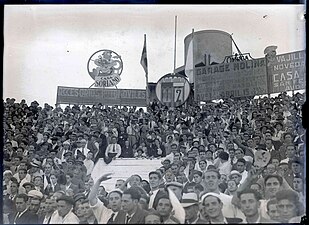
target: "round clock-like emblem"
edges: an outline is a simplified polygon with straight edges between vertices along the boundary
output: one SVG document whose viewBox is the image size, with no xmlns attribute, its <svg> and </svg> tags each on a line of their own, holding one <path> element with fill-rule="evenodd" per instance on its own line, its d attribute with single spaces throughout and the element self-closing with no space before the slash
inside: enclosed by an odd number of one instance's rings
<svg viewBox="0 0 309 225">
<path fill-rule="evenodd" d="M 123 63 L 121 58 L 116 52 L 109 50 L 100 50 L 96 52 L 88 59 L 87 69 L 89 74 L 95 81 L 95 87 L 109 87 L 117 85 L 120 81 L 121 80 L 120 75 L 122 73 L 123 67 Z"/>
</svg>

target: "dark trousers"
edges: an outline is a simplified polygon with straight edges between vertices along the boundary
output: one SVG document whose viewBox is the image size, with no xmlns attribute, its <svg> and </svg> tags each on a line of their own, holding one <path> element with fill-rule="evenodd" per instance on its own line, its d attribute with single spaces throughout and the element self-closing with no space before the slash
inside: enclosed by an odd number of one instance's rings
<svg viewBox="0 0 309 225">
<path fill-rule="evenodd" d="M 108 153 L 108 157 L 105 157 L 104 160 L 106 164 L 109 164 L 112 160 L 117 154 L 118 153 Z"/>
<path fill-rule="evenodd" d="M 106 146 L 100 146 L 100 147 L 97 154 L 96 155 L 95 159 L 94 160 L 95 164 L 100 158 L 104 158 L 105 156 Z"/>
</svg>

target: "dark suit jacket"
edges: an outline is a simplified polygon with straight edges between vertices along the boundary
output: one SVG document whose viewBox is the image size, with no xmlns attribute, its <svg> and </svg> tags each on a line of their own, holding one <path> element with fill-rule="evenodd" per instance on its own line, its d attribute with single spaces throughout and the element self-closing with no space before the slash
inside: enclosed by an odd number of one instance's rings
<svg viewBox="0 0 309 225">
<path fill-rule="evenodd" d="M 260 221 L 260 223 L 279 223 L 270 219 L 265 218 L 261 216 Z"/>
<path fill-rule="evenodd" d="M 133 150 L 132 147 L 128 146 L 130 147 L 122 147 L 122 149 L 120 157 L 127 158 L 133 158 L 134 156 Z"/>
<path fill-rule="evenodd" d="M 200 218 L 199 218 L 195 224 L 208 224 L 209 222 Z"/>
<path fill-rule="evenodd" d="M 302 177 L 304 176 L 301 174 L 300 174 L 289 173 L 285 175 L 284 178 L 287 182 L 292 189 L 293 187 L 293 182 L 295 175 Z"/>
<path fill-rule="evenodd" d="M 240 218 L 230 218 L 226 217 L 226 220 L 228 224 L 236 224 L 241 223 L 244 221 Z"/>
<path fill-rule="evenodd" d="M 290 173 L 285 176 L 284 177 L 284 178 L 291 188 L 293 188 L 293 184 L 294 174 Z"/>
<path fill-rule="evenodd" d="M 148 213 L 144 210 L 143 210 L 138 207 L 135 213 L 131 219 L 130 218 L 129 224 L 144 224 L 145 222 L 145 218 Z M 121 215 L 119 211 L 120 216 L 118 214 L 114 222 L 115 223 L 121 224 L 125 224 L 126 220 L 126 213 L 122 212 Z M 117 218 L 117 222 L 116 220 Z"/>
<path fill-rule="evenodd" d="M 269 223 L 270 224 L 275 223 L 279 223 L 279 222 L 269 219 L 265 218 L 261 216 L 260 219 L 259 223 L 261 224 L 264 223 Z M 247 223 L 246 219 L 244 222 L 243 220 L 243 223 Z"/>
<path fill-rule="evenodd" d="M 38 224 L 38 217 L 37 215 L 32 213 L 28 210 L 18 218 L 16 220 L 16 224 Z M 14 220 L 17 213 L 16 213 L 13 218 L 12 224 L 13 222 L 14 224 Z"/>
<path fill-rule="evenodd" d="M 117 215 L 113 222 L 110 224 L 120 224 L 125 222 L 126 213 L 122 210 L 120 210 Z"/>
<path fill-rule="evenodd" d="M 281 160 L 281 155 L 279 151 L 280 150 L 273 150 L 270 152 L 271 158 L 278 158 L 281 162 L 282 158 Z"/>
<path fill-rule="evenodd" d="M 69 188 L 73 190 L 74 194 L 78 193 L 79 189 L 78 186 L 72 183 L 71 183 L 69 187 Z"/>
<path fill-rule="evenodd" d="M 44 191 L 44 194 L 49 195 L 50 193 L 54 193 L 61 190 L 60 184 L 58 182 L 54 188 L 54 190 L 51 189 L 53 188 L 46 187 Z"/>
</svg>

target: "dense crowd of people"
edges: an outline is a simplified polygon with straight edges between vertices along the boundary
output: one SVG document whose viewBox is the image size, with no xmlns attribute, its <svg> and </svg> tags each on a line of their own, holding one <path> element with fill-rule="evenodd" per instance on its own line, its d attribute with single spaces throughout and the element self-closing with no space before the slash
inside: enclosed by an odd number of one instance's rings
<svg viewBox="0 0 309 225">
<path fill-rule="evenodd" d="M 42 107 L 34 100 L 29 106 L 24 99 L 19 103 L 13 98 L 7 98 L 3 103 L 3 224 L 77 224 L 81 223 L 92 224 L 138 224 L 143 223 L 182 224 L 227 223 L 299 223 L 305 215 L 306 198 L 305 177 L 305 163 L 306 149 L 305 130 L 302 125 L 302 106 L 305 100 L 304 94 L 297 93 L 290 96 L 284 92 L 275 97 L 236 99 L 225 99 L 217 103 L 209 102 L 203 105 L 185 105 L 175 108 L 169 108 L 156 101 L 151 103 L 146 109 L 126 106 L 117 106 L 109 107 L 99 104 L 91 106 L 80 105 L 66 106 L 63 110 L 58 104 L 54 107 L 46 103 Z M 123 180 L 117 180 L 114 190 L 107 192 L 103 183 L 113 176 L 103 172 L 95 182 L 92 176 L 93 167 L 101 157 L 108 164 L 119 158 L 161 159 L 162 166 L 151 171 L 147 180 L 143 180 L 138 173 Z"/>
</svg>

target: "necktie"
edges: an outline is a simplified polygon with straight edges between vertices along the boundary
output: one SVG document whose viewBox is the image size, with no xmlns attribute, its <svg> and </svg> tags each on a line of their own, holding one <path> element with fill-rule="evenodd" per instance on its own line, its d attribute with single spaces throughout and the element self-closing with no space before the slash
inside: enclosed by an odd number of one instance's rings
<svg viewBox="0 0 309 225">
<path fill-rule="evenodd" d="M 47 224 L 50 224 L 51 218 L 51 216 L 50 216 L 47 222 Z"/>
<path fill-rule="evenodd" d="M 115 213 L 112 213 L 111 216 L 107 222 L 107 224 L 111 224 L 114 220 Z"/>
<path fill-rule="evenodd" d="M 113 153 L 115 153 L 115 150 L 116 148 L 115 144 L 113 144 Z"/>
<path fill-rule="evenodd" d="M 20 213 L 19 211 L 16 215 L 14 220 L 14 224 L 16 224 L 16 220 L 19 218 L 20 214 Z"/>
<path fill-rule="evenodd" d="M 128 224 L 130 219 L 132 218 L 128 215 L 127 214 L 126 220 L 126 224 Z"/>
</svg>

